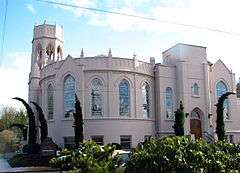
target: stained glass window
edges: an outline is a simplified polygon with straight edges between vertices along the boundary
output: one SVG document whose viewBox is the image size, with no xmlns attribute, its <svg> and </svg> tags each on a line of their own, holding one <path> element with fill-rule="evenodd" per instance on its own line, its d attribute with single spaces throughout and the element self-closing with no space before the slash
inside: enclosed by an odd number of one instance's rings
<svg viewBox="0 0 240 173">
<path fill-rule="evenodd" d="M 227 87 L 224 82 L 221 81 L 217 83 L 216 88 L 216 92 L 218 93 L 216 93 L 218 98 L 220 97 L 227 92 Z M 230 119 L 229 110 L 229 102 L 227 98 L 224 102 L 224 117 L 227 121 L 228 120 Z"/>
<path fill-rule="evenodd" d="M 91 92 L 91 107 L 92 115 L 95 116 L 102 116 L 102 89 L 103 85 L 101 81 L 102 80 L 100 80 L 96 78 L 94 79 L 93 80 L 91 84 L 92 89 Z"/>
<path fill-rule="evenodd" d="M 199 96 L 199 87 L 197 83 L 195 83 L 192 88 L 193 92 L 192 90 L 193 94 L 193 95 L 198 96 Z"/>
<path fill-rule="evenodd" d="M 69 75 L 65 77 L 64 84 L 64 115 L 66 118 L 71 117 L 72 117 L 74 112 L 75 112 L 75 79 L 70 75 Z"/>
<path fill-rule="evenodd" d="M 174 119 L 173 108 L 173 93 L 172 88 L 168 87 L 166 89 L 165 97 L 165 101 L 166 117 L 168 119 Z"/>
<path fill-rule="evenodd" d="M 147 82 L 145 82 L 142 87 L 143 104 L 143 116 L 144 118 L 148 118 L 149 116 L 149 114 L 150 110 L 149 112 L 150 107 L 149 102 L 149 86 Z"/>
<path fill-rule="evenodd" d="M 49 84 L 47 90 L 47 98 L 48 112 L 48 117 L 49 121 L 51 119 L 53 119 L 53 115 L 54 105 L 53 100 L 54 90 L 52 84 Z"/>
<path fill-rule="evenodd" d="M 129 116 L 130 110 L 130 92 L 129 85 L 128 81 L 124 79 L 124 81 L 123 79 L 119 85 L 119 112 L 120 116 Z"/>
</svg>

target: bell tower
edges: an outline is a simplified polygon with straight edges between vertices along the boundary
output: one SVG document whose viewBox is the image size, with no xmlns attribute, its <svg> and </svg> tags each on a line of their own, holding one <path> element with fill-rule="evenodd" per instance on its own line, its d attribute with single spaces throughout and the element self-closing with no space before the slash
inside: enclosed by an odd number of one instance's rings
<svg viewBox="0 0 240 173">
<path fill-rule="evenodd" d="M 32 43 L 32 60 L 31 67 L 32 65 L 32 68 L 36 61 L 38 65 L 40 70 L 46 65 L 56 61 L 62 60 L 63 54 L 63 28 L 62 26 L 46 24 L 46 20 L 44 23 L 45 24 L 34 26 L 33 38 Z"/>
<path fill-rule="evenodd" d="M 31 71 L 29 75 L 29 101 L 34 101 L 38 103 L 40 103 L 41 102 L 40 93 L 41 92 L 39 84 L 40 79 L 41 69 L 45 67 L 45 66 L 54 62 L 62 60 L 64 51 L 63 42 L 63 28 L 62 26 L 46 24 L 46 20 L 43 24 L 34 26 L 33 35 L 32 45 L 31 64 Z"/>
</svg>

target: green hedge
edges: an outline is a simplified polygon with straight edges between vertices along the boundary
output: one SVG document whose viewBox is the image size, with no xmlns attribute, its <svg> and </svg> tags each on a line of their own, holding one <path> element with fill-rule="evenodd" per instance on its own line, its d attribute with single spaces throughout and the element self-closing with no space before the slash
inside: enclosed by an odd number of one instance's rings
<svg viewBox="0 0 240 173">
<path fill-rule="evenodd" d="M 118 162 L 118 157 L 114 157 L 112 156 L 113 152 L 115 149 L 115 147 L 111 145 L 106 145 L 102 147 L 96 144 L 95 142 L 91 141 L 85 141 L 87 142 L 80 143 L 79 148 L 75 150 L 72 151 L 67 149 L 63 149 L 58 157 L 53 158 L 50 162 L 51 167 L 56 168 L 60 168 L 61 170 L 65 170 L 70 172 L 73 173 L 113 173 Z"/>
<path fill-rule="evenodd" d="M 142 145 L 137 147 L 130 156 L 130 160 L 127 164 L 126 169 L 126 173 L 176 173 L 174 172 L 183 173 L 201 173 L 199 172 L 207 173 L 236 172 L 240 171 L 240 146 L 236 144 L 233 144 L 222 141 L 213 144 L 209 144 L 202 140 L 198 140 L 194 141 L 187 137 L 162 137 L 164 138 L 152 139 L 147 141 Z"/>
</svg>

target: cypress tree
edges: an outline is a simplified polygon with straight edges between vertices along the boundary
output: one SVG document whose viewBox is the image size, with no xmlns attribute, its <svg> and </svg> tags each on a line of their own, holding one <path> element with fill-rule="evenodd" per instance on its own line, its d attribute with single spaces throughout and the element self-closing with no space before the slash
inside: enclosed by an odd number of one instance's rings
<svg viewBox="0 0 240 173">
<path fill-rule="evenodd" d="M 83 132 L 83 121 L 82 108 L 80 104 L 80 100 L 79 102 L 77 95 L 75 93 L 75 113 L 73 114 L 74 116 L 74 122 L 73 124 L 75 136 L 75 147 L 77 148 L 79 147 L 79 143 L 82 142 L 83 142 L 83 137 L 84 139 Z"/>
<path fill-rule="evenodd" d="M 184 124 L 185 120 L 184 113 L 184 109 L 182 101 L 180 101 L 180 105 L 179 109 L 176 109 L 178 110 L 174 112 L 175 118 L 174 127 L 173 125 L 174 131 L 176 136 L 184 136 Z"/>
<path fill-rule="evenodd" d="M 217 107 L 217 111 L 216 109 L 217 114 L 216 127 L 216 131 L 218 138 L 218 140 L 224 140 L 225 136 L 225 130 L 224 117 L 223 113 L 224 109 L 224 102 L 228 97 L 229 95 L 236 94 L 232 92 L 227 92 L 224 94 L 220 97 L 219 96 L 218 102 L 215 106 Z"/>
</svg>

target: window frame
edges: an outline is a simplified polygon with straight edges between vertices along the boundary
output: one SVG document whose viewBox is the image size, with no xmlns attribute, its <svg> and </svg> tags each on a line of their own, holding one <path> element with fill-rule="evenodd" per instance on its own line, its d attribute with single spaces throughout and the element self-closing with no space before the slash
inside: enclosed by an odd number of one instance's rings
<svg viewBox="0 0 240 173">
<path fill-rule="evenodd" d="M 103 106 L 104 106 L 103 101 L 104 101 L 103 94 L 102 89 L 103 91 L 103 84 L 102 80 L 101 80 L 98 78 L 94 78 L 91 82 L 91 88 L 90 95 L 91 99 L 90 97 L 91 107 L 90 105 L 91 116 L 97 117 L 101 116 L 99 117 L 103 116 L 103 109 L 104 111 Z M 99 100 L 100 102 L 100 112 L 96 110 L 96 112 L 93 108 L 93 102 L 94 100 L 92 99 L 97 99 L 94 101 Z M 99 84 L 101 84 L 99 88 L 94 89 L 94 82 L 97 82 L 96 81 L 101 83 Z M 99 96 L 95 95 L 94 97 L 93 93 L 93 89 L 94 90 L 97 92 L 98 92 Z"/>
<path fill-rule="evenodd" d="M 174 100 L 173 98 L 174 96 L 172 87 L 166 87 L 165 92 L 164 98 L 165 102 L 164 111 L 165 109 L 165 119 L 168 120 L 172 120 L 176 119 L 174 117 Z M 168 105 L 168 100 L 166 100 L 170 98 L 171 100 L 171 107 L 172 108 L 168 107 L 167 103 Z M 170 110 L 172 114 L 172 116 L 167 117 L 168 113 L 168 110 Z M 169 88 L 171 92 L 169 94 L 167 91 Z"/>
<path fill-rule="evenodd" d="M 47 92 L 47 119 L 49 120 L 53 120 L 54 118 L 54 87 L 52 83 L 50 83 L 49 85 L 48 83 Z M 52 107 L 49 106 L 50 100 L 52 103 Z M 49 90 L 50 86 L 52 90 L 50 94 L 50 88 Z M 52 111 L 49 110 L 51 107 Z M 51 94 L 51 99 L 49 95 Z M 51 116 L 50 114 L 51 112 Z"/>
<path fill-rule="evenodd" d="M 75 102 L 76 86 L 76 81 L 74 77 L 72 76 L 74 75 L 69 74 L 65 76 L 63 82 L 63 108 L 64 118 L 66 119 L 71 118 L 73 117 L 73 113 L 75 113 Z M 69 97 L 70 94 L 69 94 L 71 91 L 71 89 L 67 90 L 69 91 L 65 90 L 65 82 L 66 82 L 68 78 L 72 78 L 74 83 L 74 89 L 72 91 L 74 90 L 74 95 L 72 92 L 71 95 L 72 98 L 67 101 L 64 99 L 68 99 L 65 97 Z M 66 104 L 72 104 L 72 109 L 68 111 L 66 109 L 66 108 L 71 106 L 68 105 Z M 69 115 L 67 116 L 66 117 L 67 112 L 69 112 Z M 68 91 L 67 92 L 67 93 L 64 92 Z"/>
<path fill-rule="evenodd" d="M 120 135 L 120 144 L 122 148 L 122 150 L 130 150 L 132 147 L 132 136 L 130 135 Z M 127 143 L 129 147 L 128 149 L 128 147 L 124 148 L 126 147 L 122 147 Z M 125 141 L 123 141 L 124 138 Z"/>
<path fill-rule="evenodd" d="M 119 108 L 119 116 L 124 117 L 128 117 L 130 116 L 131 106 L 131 97 L 130 84 L 128 80 L 124 79 L 122 80 L 121 81 L 118 86 L 118 90 L 119 98 L 118 96 Z M 121 101 L 122 99 L 126 99 L 127 98 L 128 105 L 127 106 L 127 110 L 128 111 L 121 111 L 122 107 L 126 106 L 126 105 L 122 104 Z M 124 85 L 128 86 L 127 87 L 127 94 L 122 94 L 120 93 L 124 91 L 122 91 L 120 90 L 122 89 L 124 90 Z M 127 100 L 123 100 L 125 101 Z M 125 107 L 124 109 L 126 109 Z M 126 88 L 125 89 L 126 91 Z"/>
<path fill-rule="evenodd" d="M 148 83 L 146 82 L 144 82 L 141 88 L 143 102 L 142 106 L 143 114 L 143 118 L 150 118 L 150 87 Z"/>
</svg>

